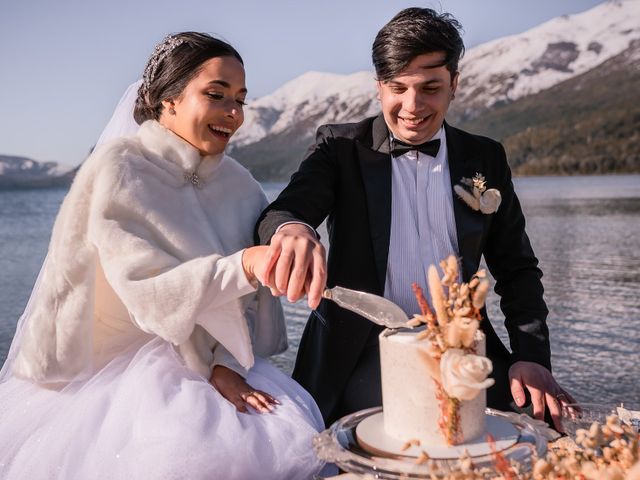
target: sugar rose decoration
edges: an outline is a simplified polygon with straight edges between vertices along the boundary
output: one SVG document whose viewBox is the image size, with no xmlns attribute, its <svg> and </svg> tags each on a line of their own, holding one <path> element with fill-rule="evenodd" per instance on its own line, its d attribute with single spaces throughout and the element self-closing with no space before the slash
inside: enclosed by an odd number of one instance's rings
<svg viewBox="0 0 640 480">
<path fill-rule="evenodd" d="M 414 283 L 413 288 L 421 310 L 421 315 L 415 315 L 407 324 L 410 328 L 425 324 L 427 328 L 416 337 L 425 343 L 419 354 L 435 384 L 440 407 L 439 427 L 449 445 L 460 443 L 462 439 L 459 417 L 460 401 L 473 399 L 483 390 L 494 384 L 494 380 L 487 377 L 493 369 L 490 360 L 477 354 L 476 336 L 482 317 L 480 313 L 489 290 L 489 282 L 484 270 L 478 271 L 468 283 L 458 283 L 459 272 L 458 261 L 455 256 L 450 256 L 439 264 L 444 274 L 441 278 L 436 267 L 432 264 L 428 271 L 428 284 L 433 310 L 428 304 L 420 287 Z"/>
<path fill-rule="evenodd" d="M 442 386 L 449 395 L 460 400 L 471 400 L 477 396 L 480 391 L 486 389 L 494 383 L 493 379 L 487 379 L 492 370 L 492 365 L 490 360 L 485 357 L 467 353 L 461 349 L 452 348 L 445 351 L 441 356 L 440 363 Z"/>
<path fill-rule="evenodd" d="M 458 185 L 454 185 L 454 190 L 459 197 L 471 208 L 476 211 L 480 211 L 485 214 L 495 213 L 499 208 L 501 201 L 501 193 L 496 189 L 487 189 L 485 178 L 482 174 L 478 173 L 471 179 L 463 177 Z"/>
</svg>

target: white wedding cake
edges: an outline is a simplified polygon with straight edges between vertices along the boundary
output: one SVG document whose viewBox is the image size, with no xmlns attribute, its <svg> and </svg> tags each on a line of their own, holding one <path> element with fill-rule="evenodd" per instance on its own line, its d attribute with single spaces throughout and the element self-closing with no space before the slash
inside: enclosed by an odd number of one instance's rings
<svg viewBox="0 0 640 480">
<path fill-rule="evenodd" d="M 431 445 L 446 446 L 448 443 L 442 431 L 441 402 L 438 398 L 438 388 L 420 355 L 424 350 L 424 340 L 417 340 L 418 332 L 409 330 L 391 333 L 387 330 L 380 335 L 381 377 L 382 387 L 384 430 L 388 435 L 404 442 L 419 440 L 421 445 Z M 458 413 L 462 443 L 476 439 L 485 433 L 486 390 L 482 390 L 473 399 L 460 401 Z M 476 354 L 485 355 L 485 335 L 477 331 L 476 338 Z"/>
<path fill-rule="evenodd" d="M 468 283 L 459 283 L 459 271 L 457 259 L 451 256 L 440 263 L 443 274 L 442 278 L 433 264 L 428 270 L 428 283 L 432 308 L 427 302 L 421 289 L 414 284 L 414 290 L 421 312 L 407 323 L 407 329 L 385 330 L 380 336 L 381 378 L 383 402 L 383 426 L 386 434 L 409 445 L 452 446 L 472 441 L 485 434 L 486 389 L 495 382 L 487 376 L 492 372 L 492 364 L 485 355 L 486 339 L 479 327 L 482 318 L 481 311 L 490 286 L 484 270 L 477 272 Z"/>
</svg>

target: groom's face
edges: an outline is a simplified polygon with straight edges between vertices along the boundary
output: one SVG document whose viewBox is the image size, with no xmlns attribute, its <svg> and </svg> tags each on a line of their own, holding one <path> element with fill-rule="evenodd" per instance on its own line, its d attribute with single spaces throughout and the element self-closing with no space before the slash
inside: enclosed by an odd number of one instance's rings
<svg viewBox="0 0 640 480">
<path fill-rule="evenodd" d="M 429 140 L 441 127 L 457 86 L 457 73 L 453 78 L 447 68 L 443 65 L 445 58 L 444 52 L 434 52 L 417 56 L 400 74 L 388 81 L 378 83 L 378 96 L 386 123 L 396 139 L 412 144 L 419 144 Z"/>
</svg>

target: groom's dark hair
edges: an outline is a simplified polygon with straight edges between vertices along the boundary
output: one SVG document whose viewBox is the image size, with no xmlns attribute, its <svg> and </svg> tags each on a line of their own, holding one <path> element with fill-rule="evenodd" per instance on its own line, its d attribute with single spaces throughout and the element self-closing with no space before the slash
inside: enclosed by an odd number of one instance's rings
<svg viewBox="0 0 640 480">
<path fill-rule="evenodd" d="M 177 99 L 182 93 L 187 85 L 201 70 L 204 63 L 211 58 L 224 57 L 234 57 L 243 64 L 240 54 L 229 44 L 206 33 L 192 32 L 181 32 L 167 37 L 157 45 L 155 50 L 148 62 L 142 84 L 139 89 L 134 111 L 134 118 L 139 125 L 150 119 L 159 120 L 163 109 L 162 101 L 168 99 Z M 149 71 L 153 72 L 149 77 L 145 74 Z"/>
<path fill-rule="evenodd" d="M 443 64 L 450 71 L 452 78 L 458 71 L 458 63 L 464 52 L 464 46 L 460 33 L 462 28 L 459 22 L 451 15 L 447 13 L 438 13 L 432 9 L 412 7 L 402 10 L 378 32 L 372 47 L 372 59 L 378 81 L 388 81 L 398 75 L 419 55 L 436 52 L 445 52 L 445 59 Z"/>
</svg>

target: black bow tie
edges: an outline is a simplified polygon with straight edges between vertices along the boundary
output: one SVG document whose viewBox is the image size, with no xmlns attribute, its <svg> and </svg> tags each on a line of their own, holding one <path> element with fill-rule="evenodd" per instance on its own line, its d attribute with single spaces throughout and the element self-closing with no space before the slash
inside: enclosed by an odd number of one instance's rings
<svg viewBox="0 0 640 480">
<path fill-rule="evenodd" d="M 392 145 L 391 154 L 394 158 L 402 155 L 410 151 L 416 150 L 427 155 L 434 157 L 436 156 L 439 150 L 440 146 L 440 139 L 436 139 L 417 145 L 413 145 L 400 141 L 396 139 L 392 139 Z"/>
</svg>

